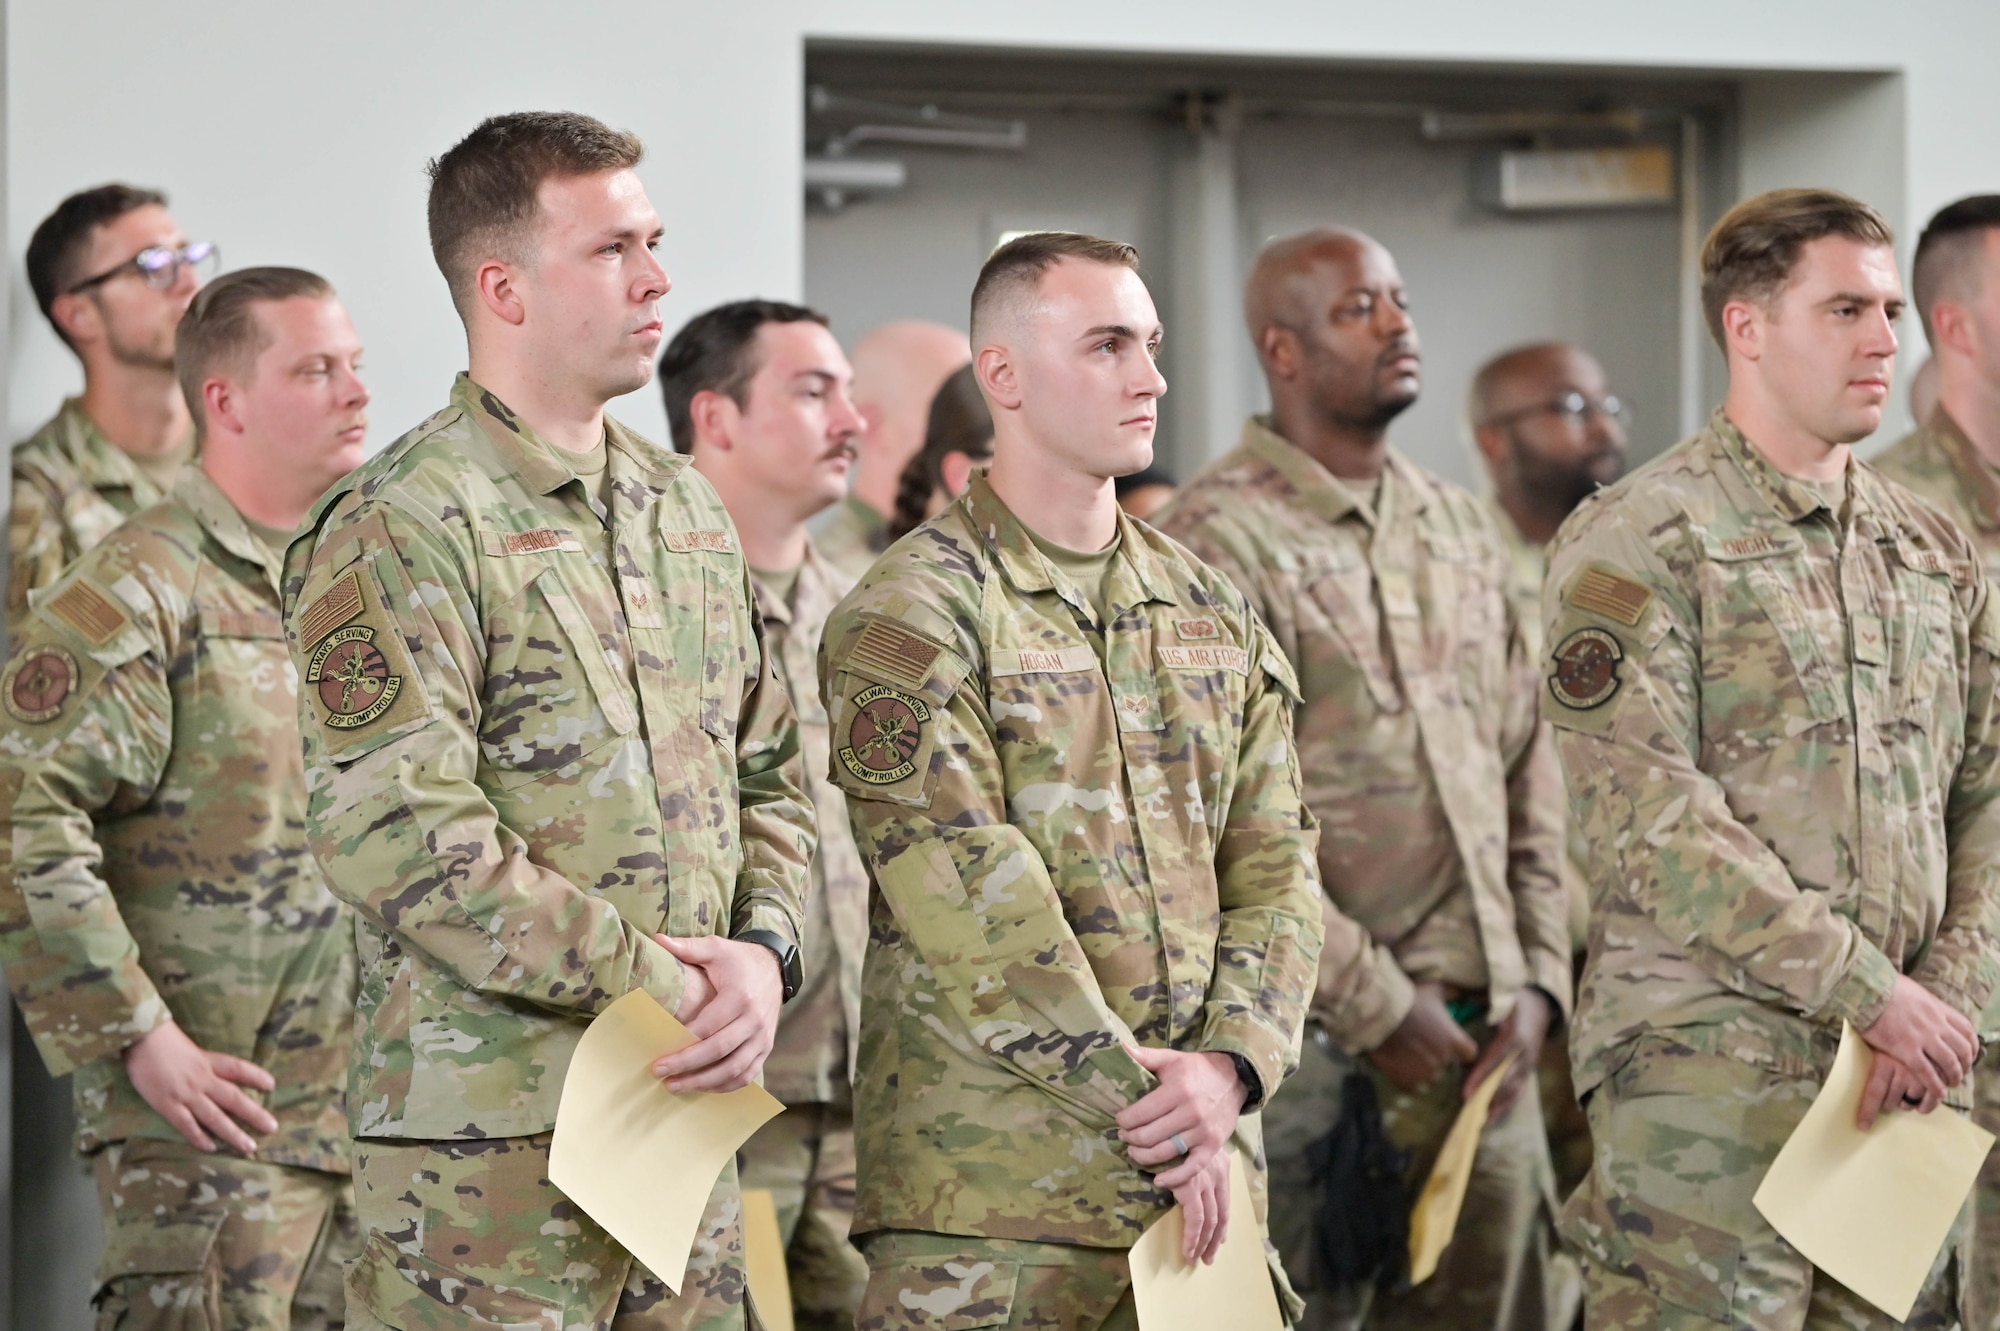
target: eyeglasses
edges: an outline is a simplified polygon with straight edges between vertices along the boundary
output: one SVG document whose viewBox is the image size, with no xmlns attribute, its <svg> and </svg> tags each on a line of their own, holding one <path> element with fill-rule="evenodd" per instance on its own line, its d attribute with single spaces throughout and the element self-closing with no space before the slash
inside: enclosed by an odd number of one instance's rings
<svg viewBox="0 0 2000 1331">
<path fill-rule="evenodd" d="M 1518 409 L 1490 418 L 1487 425 L 1505 425 L 1531 416 L 1548 414 L 1561 416 L 1571 423 L 1580 426 L 1587 425 L 1591 416 L 1600 416 L 1617 421 L 1622 426 L 1630 423 L 1630 405 L 1613 394 L 1599 399 L 1592 399 L 1577 391 L 1569 391 L 1552 400 Z"/>
<path fill-rule="evenodd" d="M 150 288 L 166 290 L 177 282 L 183 267 L 192 268 L 204 280 L 213 273 L 219 262 L 219 250 L 212 242 L 194 240 L 177 249 L 161 246 L 144 249 L 131 258 L 97 275 L 72 285 L 69 294 L 79 293 L 107 282 L 129 271 L 138 273 Z"/>
</svg>

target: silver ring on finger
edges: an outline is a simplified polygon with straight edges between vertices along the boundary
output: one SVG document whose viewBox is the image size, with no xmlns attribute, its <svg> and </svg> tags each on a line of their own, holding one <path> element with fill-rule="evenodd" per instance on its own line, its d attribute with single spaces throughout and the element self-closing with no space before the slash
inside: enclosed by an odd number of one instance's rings
<svg viewBox="0 0 2000 1331">
<path fill-rule="evenodd" d="M 1190 1148 L 1184 1137 L 1177 1132 L 1171 1137 L 1171 1142 L 1179 1156 L 1185 1156 L 1189 1154 Z"/>
</svg>

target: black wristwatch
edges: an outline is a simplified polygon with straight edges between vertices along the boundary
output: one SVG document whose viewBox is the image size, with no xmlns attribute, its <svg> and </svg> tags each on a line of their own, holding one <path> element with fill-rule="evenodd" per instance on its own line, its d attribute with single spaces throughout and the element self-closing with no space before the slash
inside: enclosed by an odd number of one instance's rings
<svg viewBox="0 0 2000 1331">
<path fill-rule="evenodd" d="M 802 983 L 802 972 L 799 949 L 795 942 L 772 930 L 758 928 L 747 930 L 736 936 L 735 941 L 755 943 L 770 949 L 779 960 L 783 989 L 783 1000 L 788 1002 L 796 995 Z"/>
</svg>

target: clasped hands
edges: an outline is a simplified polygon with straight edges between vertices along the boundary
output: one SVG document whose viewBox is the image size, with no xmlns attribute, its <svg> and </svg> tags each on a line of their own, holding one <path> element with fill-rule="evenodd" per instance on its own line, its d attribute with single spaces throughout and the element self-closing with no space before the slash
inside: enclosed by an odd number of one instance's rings
<svg viewBox="0 0 2000 1331">
<path fill-rule="evenodd" d="M 1117 1115 L 1120 1139 L 1127 1145 L 1131 1159 L 1142 1168 L 1153 1169 L 1156 1184 L 1171 1191 L 1184 1212 L 1183 1259 L 1211 1264 L 1227 1234 L 1230 1208 L 1231 1162 L 1227 1147 L 1248 1092 L 1227 1054 L 1183 1051 L 1127 1045 L 1133 1058 L 1157 1077 L 1159 1085 Z"/>
</svg>

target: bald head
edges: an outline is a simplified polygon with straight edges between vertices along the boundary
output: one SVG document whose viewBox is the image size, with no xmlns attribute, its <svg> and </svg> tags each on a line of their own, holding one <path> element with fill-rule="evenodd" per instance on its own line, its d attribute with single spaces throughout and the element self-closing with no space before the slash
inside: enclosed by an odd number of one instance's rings
<svg viewBox="0 0 2000 1331">
<path fill-rule="evenodd" d="M 1390 421 L 1416 401 L 1421 386 L 1419 344 L 1400 273 L 1390 252 L 1368 236 L 1345 228 L 1325 227 L 1277 240 L 1260 251 L 1245 286 L 1245 321 L 1269 384 L 1276 423 L 1295 443 L 1308 447 L 1308 437 L 1325 429 L 1357 439 L 1381 440 Z"/>
<path fill-rule="evenodd" d="M 858 341 L 849 358 L 854 372 L 853 400 L 865 423 L 853 487 L 855 496 L 886 514 L 893 509 L 898 481 L 906 464 L 921 448 L 932 400 L 947 377 L 972 361 L 968 338 L 953 328 L 927 321 L 909 320 L 882 325 Z"/>
<path fill-rule="evenodd" d="M 1264 330 L 1274 325 L 1297 329 L 1308 323 L 1332 283 L 1343 286 L 1360 268 L 1363 257 L 1376 257 L 1393 270 L 1393 260 L 1381 245 L 1365 234 L 1344 228 L 1324 227 L 1272 241 L 1258 254 L 1246 284 L 1244 302 L 1246 325 L 1254 343 L 1260 343 Z"/>
<path fill-rule="evenodd" d="M 1467 418 L 1476 429 L 1498 416 L 1535 404 L 1551 401 L 1580 384 L 1591 386 L 1601 395 L 1606 377 L 1595 359 L 1581 349 L 1566 343 L 1551 341 L 1520 346 L 1504 352 L 1488 361 L 1475 374 L 1468 397 Z"/>
</svg>

